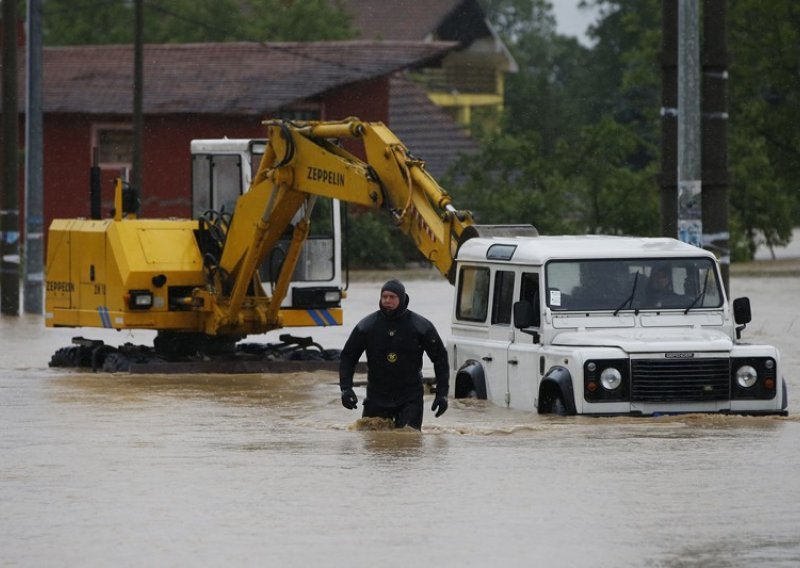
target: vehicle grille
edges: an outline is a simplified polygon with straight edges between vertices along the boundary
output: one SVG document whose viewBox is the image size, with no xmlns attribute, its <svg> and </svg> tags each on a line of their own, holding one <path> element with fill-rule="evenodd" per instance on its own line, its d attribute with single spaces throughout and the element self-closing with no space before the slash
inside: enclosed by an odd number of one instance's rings
<svg viewBox="0 0 800 568">
<path fill-rule="evenodd" d="M 725 358 L 708 359 L 656 360 L 650 359 L 632 360 L 631 400 L 643 402 L 680 402 L 726 400 L 730 399 L 730 380 L 729 359 Z"/>
</svg>

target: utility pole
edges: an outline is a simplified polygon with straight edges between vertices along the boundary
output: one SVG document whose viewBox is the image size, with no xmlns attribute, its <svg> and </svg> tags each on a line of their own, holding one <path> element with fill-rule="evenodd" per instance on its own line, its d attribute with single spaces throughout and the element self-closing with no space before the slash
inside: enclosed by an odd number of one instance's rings
<svg viewBox="0 0 800 568">
<path fill-rule="evenodd" d="M 143 74 L 143 0 L 135 0 L 134 45 L 134 70 L 133 103 L 133 186 L 136 195 L 142 196 L 143 162 Z"/>
<path fill-rule="evenodd" d="M 25 194 L 24 295 L 24 312 L 34 314 L 42 314 L 43 278 L 44 235 L 42 162 L 43 158 L 42 105 L 42 70 L 43 58 L 41 18 L 41 0 L 28 0 L 27 11 L 28 32 L 27 37 L 27 74 L 25 179 Z"/>
<path fill-rule="evenodd" d="M 728 176 L 727 28 L 726 0 L 703 0 L 702 80 L 697 89 L 697 98 L 692 94 L 698 81 L 697 60 L 691 59 L 696 51 L 697 33 L 696 0 L 662 0 L 662 54 L 661 163 L 661 232 L 663 236 L 678 237 L 713 251 L 719 257 L 725 288 L 729 288 L 729 263 Z M 695 140 L 691 129 L 699 120 L 701 135 Z M 682 111 L 684 104 L 691 105 L 696 100 L 700 101 L 699 111 L 691 107 Z M 701 184 L 696 202 L 694 196 Z M 683 127 L 679 126 L 683 115 Z M 688 127 L 689 131 L 678 131 Z M 686 66 L 683 72 L 678 68 Z"/>
<path fill-rule="evenodd" d="M 703 73 L 702 126 L 703 202 L 702 221 L 704 229 L 704 245 L 719 257 L 725 287 L 729 290 L 730 256 L 729 234 L 728 171 L 728 109 L 727 86 L 728 82 L 727 17 L 727 0 L 705 0 L 703 18 L 703 50 L 702 67 Z"/>
<path fill-rule="evenodd" d="M 2 1 L 2 27 L 3 31 L 2 62 L 2 194 L 0 200 L 0 313 L 7 315 L 19 315 L 19 235 L 18 184 L 18 140 L 17 55 L 17 22 L 16 1 Z"/>
<path fill-rule="evenodd" d="M 677 165 L 678 179 L 678 239 L 697 246 L 703 246 L 702 209 L 700 106 L 700 73 L 698 0 L 678 0 L 678 161 Z"/>
<path fill-rule="evenodd" d="M 661 218 L 661 235 L 676 238 L 678 234 L 677 189 L 677 128 L 678 106 L 677 98 L 678 38 L 678 27 L 677 0 L 662 0 L 662 33 L 661 60 L 662 70 L 661 93 L 661 172 L 660 176 L 661 192 L 660 206 Z"/>
</svg>

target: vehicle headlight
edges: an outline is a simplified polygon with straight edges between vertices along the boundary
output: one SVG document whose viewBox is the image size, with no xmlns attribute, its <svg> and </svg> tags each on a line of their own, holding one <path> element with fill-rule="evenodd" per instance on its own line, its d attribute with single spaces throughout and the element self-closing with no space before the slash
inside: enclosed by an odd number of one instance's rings
<svg viewBox="0 0 800 568">
<path fill-rule="evenodd" d="M 607 390 L 614 390 L 618 388 L 622 382 L 622 376 L 619 370 L 613 367 L 608 367 L 601 372 L 600 381 L 603 387 Z"/>
<path fill-rule="evenodd" d="M 147 290 L 130 290 L 127 296 L 129 309 L 134 310 L 145 310 L 151 308 L 153 304 L 153 295 L 151 291 Z"/>
<path fill-rule="evenodd" d="M 744 388 L 750 388 L 755 384 L 758 378 L 758 374 L 754 367 L 747 365 L 743 365 L 736 370 L 736 378 L 738 385 Z"/>
</svg>

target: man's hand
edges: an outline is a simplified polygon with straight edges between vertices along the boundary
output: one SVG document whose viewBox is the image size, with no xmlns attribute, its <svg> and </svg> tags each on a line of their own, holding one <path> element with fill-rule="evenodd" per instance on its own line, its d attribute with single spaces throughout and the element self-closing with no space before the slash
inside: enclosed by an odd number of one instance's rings
<svg viewBox="0 0 800 568">
<path fill-rule="evenodd" d="M 348 388 L 343 390 L 342 389 L 341 397 L 342 405 L 346 408 L 352 410 L 357 408 L 358 398 L 352 388 Z"/>
<path fill-rule="evenodd" d="M 446 397 L 442 396 L 436 396 L 433 402 L 431 409 L 432 411 L 436 411 L 435 417 L 438 417 L 445 413 L 448 408 L 448 402 Z"/>
</svg>

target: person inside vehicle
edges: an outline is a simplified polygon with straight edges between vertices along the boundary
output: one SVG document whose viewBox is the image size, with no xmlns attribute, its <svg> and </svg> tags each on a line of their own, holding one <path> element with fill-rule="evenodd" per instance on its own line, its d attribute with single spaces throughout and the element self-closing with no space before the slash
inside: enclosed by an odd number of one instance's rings
<svg viewBox="0 0 800 568">
<path fill-rule="evenodd" d="M 678 296 L 673 290 L 671 276 L 669 267 L 665 266 L 656 266 L 651 271 L 648 282 L 646 293 L 647 302 L 651 305 L 658 307 L 674 305 Z"/>
<path fill-rule="evenodd" d="M 366 350 L 367 360 L 367 390 L 363 405 L 362 417 L 376 417 L 392 419 L 396 428 L 410 427 L 420 431 L 423 419 L 423 404 L 422 357 L 425 352 L 433 364 L 436 380 L 436 394 L 431 409 L 438 418 L 448 409 L 449 369 L 447 351 L 436 329 L 429 320 L 408 309 L 409 299 L 404 286 L 399 280 L 391 279 L 382 286 L 378 310 L 362 319 L 354 328 L 341 353 L 339 372 L 342 405 L 352 410 L 357 408 L 358 398 L 353 389 L 353 376 L 360 357 Z"/>
</svg>

